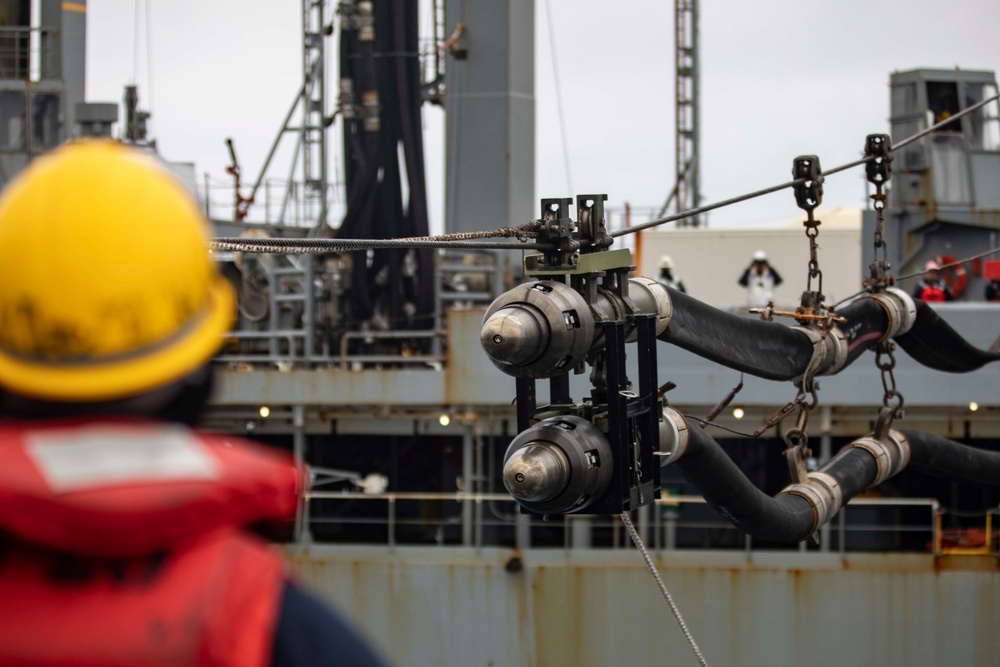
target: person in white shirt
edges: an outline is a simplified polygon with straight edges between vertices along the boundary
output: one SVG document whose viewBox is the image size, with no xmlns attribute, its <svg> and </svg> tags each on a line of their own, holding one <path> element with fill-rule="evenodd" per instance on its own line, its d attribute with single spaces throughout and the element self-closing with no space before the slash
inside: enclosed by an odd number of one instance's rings
<svg viewBox="0 0 1000 667">
<path fill-rule="evenodd" d="M 660 274 L 657 281 L 667 287 L 670 287 L 686 294 L 686 289 L 682 281 L 673 273 L 674 265 L 671 255 L 663 255 L 660 260 Z"/>
<path fill-rule="evenodd" d="M 747 288 L 747 305 L 751 307 L 758 307 L 765 306 L 774 299 L 774 289 L 784 281 L 780 275 L 768 262 L 766 254 L 762 249 L 754 252 L 753 261 L 745 270 L 739 280 L 739 284 Z"/>
</svg>

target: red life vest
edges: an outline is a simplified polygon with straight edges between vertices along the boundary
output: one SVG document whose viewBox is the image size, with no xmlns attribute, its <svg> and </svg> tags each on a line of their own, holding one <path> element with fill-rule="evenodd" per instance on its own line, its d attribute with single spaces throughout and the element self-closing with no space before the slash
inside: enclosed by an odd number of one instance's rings
<svg viewBox="0 0 1000 667">
<path fill-rule="evenodd" d="M 926 302 L 946 302 L 946 293 L 944 289 L 934 284 L 924 283 L 918 298 Z"/>
<path fill-rule="evenodd" d="M 134 421 L 78 422 L 43 425 L 0 422 L 0 665 L 173 666 L 263 666 L 269 663 L 281 596 L 286 577 L 284 561 L 270 547 L 243 531 L 243 526 L 255 521 L 292 518 L 302 477 L 289 458 L 235 438 L 197 434 L 180 426 Z"/>
</svg>

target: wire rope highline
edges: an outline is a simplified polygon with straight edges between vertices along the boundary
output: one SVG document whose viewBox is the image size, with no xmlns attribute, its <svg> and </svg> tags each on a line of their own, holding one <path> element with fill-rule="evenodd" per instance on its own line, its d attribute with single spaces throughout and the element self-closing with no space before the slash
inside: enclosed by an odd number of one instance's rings
<svg viewBox="0 0 1000 667">
<path fill-rule="evenodd" d="M 490 231 L 428 237 L 417 237 L 393 239 L 272 239 L 217 238 L 210 242 L 210 248 L 219 251 L 236 251 L 258 253 L 302 254 L 393 248 L 440 248 L 498 250 L 547 250 L 555 248 L 552 244 L 538 243 L 480 242 L 466 239 L 508 237 L 524 238 L 537 236 L 539 222 L 535 221 L 519 227 Z M 616 238 L 772 193 L 805 183 L 809 179 L 801 178 L 654 220 L 610 233 L 609 237 Z M 893 152 L 1000 98 L 997 94 L 963 110 L 936 124 L 901 141 L 892 147 Z M 869 156 L 822 172 L 823 177 L 874 161 L 877 156 Z"/>
<path fill-rule="evenodd" d="M 385 249 L 436 248 L 504 250 L 547 250 L 553 248 L 552 244 L 536 243 L 488 242 L 474 241 L 448 241 L 419 238 L 384 239 L 295 239 L 281 238 L 263 239 L 219 238 L 211 241 L 209 245 L 213 251 L 232 251 L 256 253 L 299 254 L 314 254 Z"/>
<path fill-rule="evenodd" d="M 613 232 L 609 235 L 615 238 L 665 224 L 768 194 L 804 183 L 809 179 L 802 178 L 704 206 L 692 209 Z M 961 111 L 938 123 L 901 141 L 892 147 L 893 152 L 976 110 L 995 100 L 1000 99 L 1000 94 L 997 94 Z M 877 156 L 869 156 L 846 164 L 823 171 L 822 176 L 832 175 L 874 160 Z"/>
</svg>

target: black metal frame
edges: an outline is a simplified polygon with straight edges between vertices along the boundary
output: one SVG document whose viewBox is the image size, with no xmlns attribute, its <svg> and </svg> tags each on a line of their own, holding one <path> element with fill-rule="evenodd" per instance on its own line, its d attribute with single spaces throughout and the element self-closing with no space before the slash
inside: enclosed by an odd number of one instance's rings
<svg viewBox="0 0 1000 667">
<path fill-rule="evenodd" d="M 657 372 L 655 316 L 649 313 L 627 316 L 636 329 L 639 391 L 631 392 L 626 372 L 626 321 L 620 320 L 599 323 L 603 333 L 607 393 L 599 394 L 595 389 L 589 401 L 574 403 L 569 394 L 569 374 L 565 373 L 550 379 L 550 405 L 537 408 L 535 379 L 518 377 L 516 405 L 519 432 L 523 432 L 536 421 L 536 414 L 557 412 L 578 415 L 595 423 L 607 435 L 614 459 L 612 480 L 606 492 L 597 500 L 574 514 L 617 514 L 650 504 L 660 496 L 660 467 L 655 455 L 659 448 L 659 402 L 657 394 Z M 522 513 L 535 513 L 525 509 L 522 505 Z"/>
</svg>

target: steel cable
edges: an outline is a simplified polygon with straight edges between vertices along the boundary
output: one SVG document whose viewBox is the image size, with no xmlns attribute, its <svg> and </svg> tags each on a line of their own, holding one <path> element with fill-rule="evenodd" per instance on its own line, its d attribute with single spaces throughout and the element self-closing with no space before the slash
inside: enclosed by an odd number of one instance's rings
<svg viewBox="0 0 1000 667">
<path fill-rule="evenodd" d="M 454 241 L 433 240 L 429 238 L 388 239 L 263 239 L 219 238 L 209 242 L 210 249 L 216 251 L 234 251 L 254 253 L 307 254 L 385 249 L 438 248 L 501 250 L 544 250 L 552 248 L 551 244 L 498 242 Z"/>
<path fill-rule="evenodd" d="M 757 191 L 654 220 L 611 233 L 611 237 L 615 238 L 647 229 L 653 227 L 682 219 L 775 192 L 807 182 L 809 179 L 801 178 Z M 992 101 L 1000 99 L 1000 93 L 984 100 L 936 124 L 901 141 L 891 148 L 893 152 L 915 141 L 960 118 L 977 110 Z M 821 177 L 829 176 L 866 163 L 876 159 L 876 156 L 868 156 L 821 172 Z"/>
<path fill-rule="evenodd" d="M 645 563 L 655 580 L 659 589 L 666 601 L 681 630 L 694 653 L 700 665 L 707 667 L 707 663 L 688 628 L 678 608 L 674 602 L 650 557 L 627 512 L 622 512 L 620 516 Z"/>
<path fill-rule="evenodd" d="M 535 221 L 523 226 L 483 232 L 472 232 L 456 235 L 442 235 L 434 237 L 417 237 L 394 239 L 352 239 L 349 245 L 344 240 L 328 239 L 317 245 L 298 244 L 292 239 L 281 239 L 282 243 L 272 243 L 280 239 L 252 240 L 227 238 L 215 239 L 209 243 L 213 249 L 246 252 L 300 254 L 390 248 L 413 248 L 502 249 L 541 250 L 553 249 L 551 244 L 510 244 L 469 242 L 473 238 L 526 237 L 536 236 L 537 228 L 519 233 L 511 233 L 533 225 Z M 661 218 L 610 233 L 609 237 L 616 238 L 752 199 L 804 183 L 809 179 L 798 179 Z M 901 141 L 891 148 L 893 152 L 1000 98 L 999 93 L 965 109 L 936 124 Z M 822 172 L 822 177 L 832 175 L 874 160 L 876 156 L 868 156 Z"/>
<path fill-rule="evenodd" d="M 985 257 L 995 254 L 1000 253 L 1000 247 L 997 247 L 982 253 L 949 263 L 940 265 L 938 269 L 943 270 Z M 903 280 L 923 275 L 924 271 L 920 271 L 897 277 L 896 280 Z"/>
</svg>

